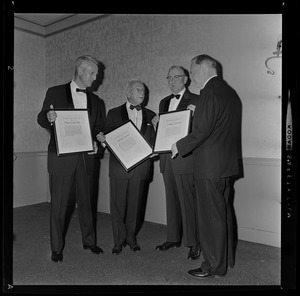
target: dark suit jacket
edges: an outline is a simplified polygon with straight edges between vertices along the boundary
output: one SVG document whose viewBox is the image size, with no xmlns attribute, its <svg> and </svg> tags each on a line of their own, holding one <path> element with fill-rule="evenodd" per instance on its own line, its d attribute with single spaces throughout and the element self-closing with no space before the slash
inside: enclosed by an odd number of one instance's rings
<svg viewBox="0 0 300 296">
<path fill-rule="evenodd" d="M 229 177 L 239 173 L 238 161 L 241 154 L 240 147 L 240 133 L 242 109 L 241 101 L 236 93 L 225 81 L 218 77 L 213 77 L 200 92 L 200 98 L 196 102 L 196 109 L 194 113 L 192 132 L 187 136 L 177 142 L 177 147 L 180 155 L 185 155 L 193 151 L 194 161 L 194 170 L 195 178 L 220 178 Z"/>
<path fill-rule="evenodd" d="M 109 177 L 114 178 L 126 178 L 128 179 L 134 177 L 134 178 L 145 179 L 149 178 L 151 170 L 152 160 L 149 159 L 143 162 L 128 172 L 126 171 L 114 155 L 111 152 L 109 163 Z M 129 120 L 126 103 L 118 107 L 112 109 L 108 111 L 107 119 L 104 130 L 104 134 L 108 132 L 119 126 Z M 142 124 L 140 132 L 143 135 L 150 145 L 154 145 L 153 144 L 155 137 L 155 131 L 151 122 L 152 119 L 155 115 L 155 113 L 149 109 L 143 108 L 142 111 Z"/>
<path fill-rule="evenodd" d="M 55 110 L 60 108 L 67 109 L 74 109 L 74 107 L 71 92 L 70 83 L 61 85 L 55 86 L 48 89 L 45 98 L 42 109 L 38 115 L 37 120 L 40 126 L 50 130 L 51 136 L 48 148 L 48 173 L 55 175 L 68 175 L 73 172 L 77 164 L 78 154 L 71 155 L 57 156 L 55 140 L 54 129 L 49 122 L 46 115 L 52 104 Z M 91 92 L 87 92 L 87 106 L 89 114 L 89 118 L 92 135 L 94 141 L 97 141 L 96 136 L 100 131 L 103 131 L 106 116 L 100 98 Z M 92 174 L 93 170 L 95 156 L 84 153 L 85 160 L 88 174 Z M 101 145 L 98 145 L 99 149 L 98 153 L 101 153 Z"/>
<path fill-rule="evenodd" d="M 174 160 L 173 158 L 171 162 L 174 173 L 178 174 L 182 174 L 193 173 L 193 160 L 192 153 L 190 153 L 190 154 L 183 157 L 179 155 Z M 195 102 L 198 98 L 199 100 L 199 95 L 194 94 L 190 92 L 186 89 L 180 102 L 176 110 L 186 110 L 189 104 L 194 104 L 195 106 Z M 168 110 L 170 103 L 171 99 L 171 95 L 170 95 L 161 100 L 161 101 L 159 105 L 159 113 L 168 112 Z M 171 153 L 162 153 L 164 154 L 160 154 L 160 171 L 162 174 L 165 170 L 166 159 L 171 157 Z"/>
</svg>

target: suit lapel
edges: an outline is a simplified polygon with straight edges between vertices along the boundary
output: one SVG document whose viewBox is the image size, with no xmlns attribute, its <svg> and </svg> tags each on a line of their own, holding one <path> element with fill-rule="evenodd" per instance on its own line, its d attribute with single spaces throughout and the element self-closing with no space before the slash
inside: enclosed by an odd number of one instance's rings
<svg viewBox="0 0 300 296">
<path fill-rule="evenodd" d="M 91 99 L 91 95 L 89 91 L 88 90 L 86 94 L 87 98 L 87 108 L 89 117 L 90 125 L 93 126 L 93 120 L 95 119 L 92 119 L 92 108 Z"/>
<path fill-rule="evenodd" d="M 142 111 L 142 121 L 141 130 L 140 130 L 142 134 L 145 134 L 147 127 L 147 113 L 143 108 Z"/>
<path fill-rule="evenodd" d="M 122 105 L 121 108 L 121 118 L 122 122 L 127 122 L 125 121 L 129 120 L 128 112 L 127 111 L 126 107 L 126 103 Z"/>
<path fill-rule="evenodd" d="M 176 110 L 180 110 L 185 109 L 187 108 L 189 101 L 188 92 L 187 89 L 184 93 L 182 98 Z"/>
<path fill-rule="evenodd" d="M 67 85 L 66 83 L 66 90 L 67 104 L 67 108 L 72 109 L 74 109 L 74 107 L 71 91 L 71 86 L 69 82 Z"/>
<path fill-rule="evenodd" d="M 87 93 L 87 108 L 90 116 L 91 116 L 92 108 L 91 99 L 91 95 L 89 91 Z"/>
<path fill-rule="evenodd" d="M 171 99 L 171 94 L 166 101 L 163 107 L 162 113 L 163 112 L 168 112 Z"/>
</svg>

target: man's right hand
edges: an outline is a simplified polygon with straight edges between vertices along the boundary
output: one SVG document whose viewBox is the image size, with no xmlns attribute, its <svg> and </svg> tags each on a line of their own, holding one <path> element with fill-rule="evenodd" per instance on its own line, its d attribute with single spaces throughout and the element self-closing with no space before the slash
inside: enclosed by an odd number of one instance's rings
<svg viewBox="0 0 300 296">
<path fill-rule="evenodd" d="M 52 109 L 54 109 L 53 105 L 50 105 L 50 109 L 51 109 L 47 114 L 47 118 L 48 120 L 51 124 L 56 120 L 57 116 L 56 112 Z"/>
</svg>

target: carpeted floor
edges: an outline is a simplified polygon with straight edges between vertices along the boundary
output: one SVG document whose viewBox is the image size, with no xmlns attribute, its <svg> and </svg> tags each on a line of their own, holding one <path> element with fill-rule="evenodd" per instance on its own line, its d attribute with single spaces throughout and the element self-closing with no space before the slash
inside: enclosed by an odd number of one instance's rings
<svg viewBox="0 0 300 296">
<path fill-rule="evenodd" d="M 196 279 L 186 274 L 189 269 L 198 268 L 202 260 L 202 256 L 197 261 L 187 261 L 188 248 L 183 246 L 164 252 L 155 251 L 155 246 L 165 241 L 166 237 L 166 226 L 149 222 L 145 222 L 138 236 L 138 241 L 142 250 L 138 253 L 134 253 L 127 247 L 117 256 L 112 255 L 111 250 L 113 246 L 111 220 L 108 214 L 98 213 L 97 224 L 98 245 L 104 250 L 104 254 L 94 255 L 88 250 L 83 250 L 78 217 L 76 208 L 72 216 L 66 238 L 66 243 L 63 262 L 55 263 L 50 260 L 49 221 L 50 203 L 44 203 L 14 209 L 13 224 L 14 237 L 13 248 L 13 285 L 62 285 L 77 285 L 96 286 L 101 292 L 104 286 L 117 285 L 141 285 L 164 286 L 171 285 L 192 287 L 201 285 L 206 286 L 280 286 L 280 249 L 273 247 L 239 240 L 236 253 L 236 264 L 233 269 L 229 269 L 227 275 L 223 278 Z"/>
</svg>

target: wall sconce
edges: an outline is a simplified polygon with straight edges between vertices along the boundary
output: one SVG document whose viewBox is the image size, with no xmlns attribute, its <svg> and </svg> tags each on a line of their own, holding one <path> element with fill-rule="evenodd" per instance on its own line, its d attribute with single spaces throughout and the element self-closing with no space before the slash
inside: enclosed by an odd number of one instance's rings
<svg viewBox="0 0 300 296">
<path fill-rule="evenodd" d="M 277 39 L 277 47 L 276 51 L 273 52 L 274 56 L 268 58 L 265 62 L 266 67 L 270 70 L 267 71 L 268 74 L 274 75 L 275 73 L 276 72 L 268 67 L 268 62 L 270 59 L 277 58 L 281 58 L 282 56 L 281 57 L 282 51 L 282 35 L 281 33 Z"/>
</svg>

